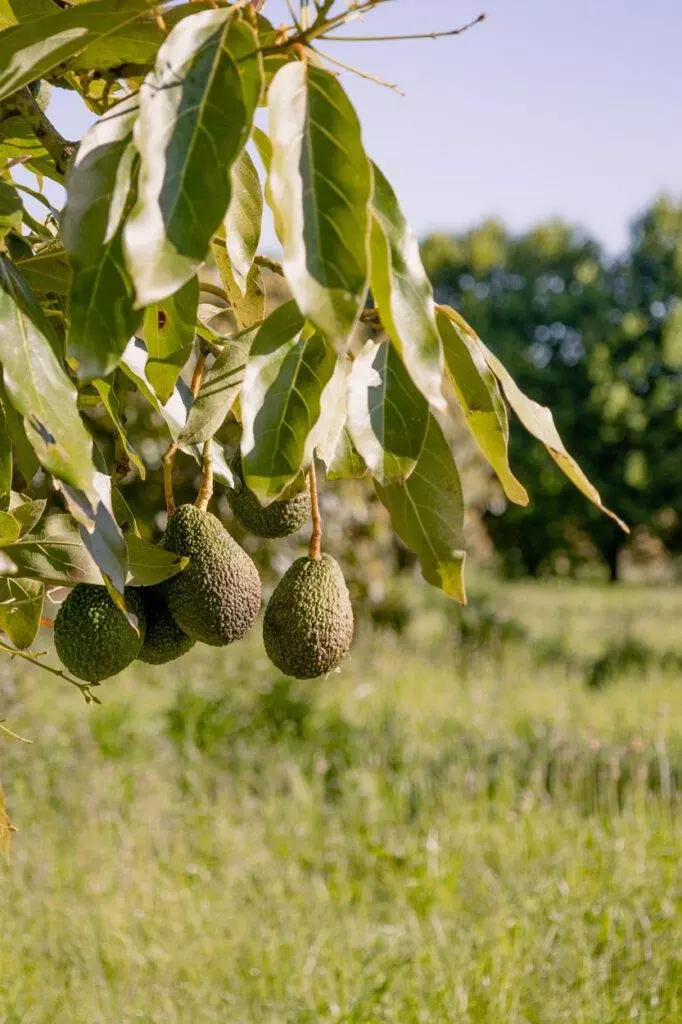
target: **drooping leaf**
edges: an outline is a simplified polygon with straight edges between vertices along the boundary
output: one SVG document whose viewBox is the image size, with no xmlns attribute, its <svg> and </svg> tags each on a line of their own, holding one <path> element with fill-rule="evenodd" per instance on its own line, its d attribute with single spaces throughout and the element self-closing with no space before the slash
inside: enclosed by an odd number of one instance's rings
<svg viewBox="0 0 682 1024">
<path fill-rule="evenodd" d="M 20 525 L 11 513 L 4 511 L 0 511 L 0 547 L 4 547 L 14 542 L 19 537 L 20 531 Z"/>
<path fill-rule="evenodd" d="M 445 403 L 442 391 L 444 364 L 442 346 L 437 326 L 433 293 L 421 260 L 417 239 L 407 223 L 390 184 L 377 166 L 373 164 L 374 188 L 372 200 L 371 269 L 371 288 L 383 325 L 401 356 L 406 369 L 421 392 L 434 407 L 444 409 Z"/>
<path fill-rule="evenodd" d="M 11 264 L 6 259 L 0 258 L 0 359 L 2 363 L 5 388 L 13 405 L 23 416 L 27 435 L 43 467 L 60 480 L 83 493 L 91 507 L 90 514 L 84 509 L 83 518 L 89 522 L 98 500 L 95 484 L 91 440 L 77 412 L 75 390 L 59 363 L 51 345 L 49 328 L 37 303 Z"/>
<path fill-rule="evenodd" d="M 18 228 L 21 223 L 23 215 L 23 205 L 16 189 L 6 182 L 0 179 L 0 239 L 4 238 L 8 231 L 14 228 Z"/>
<path fill-rule="evenodd" d="M 628 528 L 617 515 L 603 505 L 598 491 L 587 478 L 578 464 L 567 451 L 557 430 L 551 411 L 528 397 L 522 392 L 502 363 L 485 345 L 472 329 L 457 312 L 444 306 L 443 310 L 453 322 L 457 322 L 464 333 L 478 349 L 501 385 L 506 399 L 527 431 L 544 445 L 551 456 L 567 477 L 593 504 L 616 522 L 625 532 L 629 532 Z"/>
<path fill-rule="evenodd" d="M 256 168 L 248 152 L 244 149 L 233 165 L 231 170 L 232 186 L 231 198 L 225 220 L 225 236 L 227 249 L 235 282 L 241 294 L 245 294 L 247 281 L 260 240 L 263 209 L 263 198 L 260 182 Z"/>
<path fill-rule="evenodd" d="M 312 460 L 314 453 L 327 467 L 331 462 L 347 419 L 348 374 L 347 357 L 342 355 L 337 357 L 332 374 L 325 386 L 320 399 L 320 413 L 317 423 L 309 435 L 306 445 L 304 461 L 306 465 Z"/>
<path fill-rule="evenodd" d="M 44 517 L 35 529 L 4 549 L 4 553 L 15 563 L 17 576 L 41 580 L 50 585 L 71 585 L 81 582 L 103 585 L 103 578 L 82 540 L 78 526 L 69 514 L 55 514 Z M 0 565 L 0 575 L 7 575 L 6 570 Z"/>
<path fill-rule="evenodd" d="M 92 384 L 97 391 L 118 435 L 121 444 L 131 464 L 135 466 L 142 480 L 146 477 L 146 469 L 144 463 L 129 442 L 124 424 L 121 417 L 120 403 L 113 384 L 111 380 L 95 379 Z"/>
<path fill-rule="evenodd" d="M 375 479 L 382 484 L 406 479 L 416 466 L 426 435 L 429 416 L 428 403 L 413 383 L 392 343 L 388 341 L 376 342 L 369 340 L 353 363 L 349 380 L 348 405 L 348 426 L 353 443 Z"/>
<path fill-rule="evenodd" d="M 127 538 L 129 561 L 129 570 L 128 585 L 135 586 L 142 586 L 155 585 L 175 575 L 184 569 L 190 560 L 186 557 L 180 556 L 142 539 L 133 534 L 129 534 Z"/>
<path fill-rule="evenodd" d="M 97 565 L 114 602 L 126 613 L 125 603 L 123 593 L 128 573 L 128 553 L 125 540 L 113 513 L 111 477 L 104 471 L 107 465 L 97 449 L 96 458 L 102 468 L 96 472 L 96 485 L 99 497 L 94 524 L 89 530 L 81 526 L 80 531 L 83 542 Z"/>
<path fill-rule="evenodd" d="M 213 256 L 225 291 L 231 303 L 232 312 L 240 329 L 244 329 L 261 322 L 264 316 L 265 306 L 265 294 L 260 267 L 253 264 L 247 274 L 244 292 L 240 289 L 235 278 L 229 254 L 223 244 L 215 243 L 212 247 Z"/>
<path fill-rule="evenodd" d="M 67 199 L 61 220 L 62 235 L 74 273 L 69 295 L 69 328 L 66 353 L 83 381 L 107 376 L 116 366 L 127 343 L 139 324 L 141 314 L 134 309 L 134 289 L 124 262 L 122 240 L 124 214 L 131 194 L 135 156 L 131 133 L 138 114 L 138 98 L 132 95 L 108 111 L 85 135 L 66 176 Z"/>
<path fill-rule="evenodd" d="M 34 499 L 12 492 L 10 506 L 10 511 L 19 524 L 21 537 L 35 528 L 44 513 L 47 504 L 46 499 Z"/>
<path fill-rule="evenodd" d="M 10 503 L 13 468 L 12 444 L 3 402 L 0 398 L 0 510 L 7 511 Z"/>
<path fill-rule="evenodd" d="M 148 307 L 144 315 L 144 338 L 149 357 L 146 366 L 146 376 L 160 401 L 164 403 L 170 398 L 181 370 L 189 357 L 194 342 L 199 294 L 199 282 L 195 276 L 173 295 Z"/>
<path fill-rule="evenodd" d="M 184 426 L 193 403 L 193 396 L 187 384 L 180 377 L 168 402 L 162 405 L 147 383 L 145 373 L 147 353 L 143 343 L 138 339 L 132 339 L 125 351 L 120 367 L 135 384 L 139 392 L 163 418 L 173 439 L 178 439 Z M 234 477 L 225 459 L 222 446 L 214 442 L 211 447 L 214 477 L 219 482 L 234 486 Z M 188 452 L 200 463 L 202 459 L 202 449 L 200 445 L 180 444 L 181 450 Z"/>
<path fill-rule="evenodd" d="M 184 19 L 171 32 L 158 53 L 155 68 L 146 78 L 140 93 L 140 115 L 134 135 L 141 158 L 138 200 L 125 229 L 126 260 L 135 283 L 138 305 L 145 305 L 171 295 L 191 278 L 206 257 L 211 238 L 225 216 L 230 200 L 231 185 L 230 168 L 245 146 L 262 87 L 262 67 L 257 36 L 251 26 L 228 9 L 202 11 Z"/>
<path fill-rule="evenodd" d="M 357 321 L 367 293 L 368 263 L 369 201 L 371 193 L 371 168 L 363 147 L 357 115 L 337 78 L 328 72 L 301 62 L 289 63 L 277 72 L 269 89 L 269 127 L 272 150 L 267 196 L 273 208 L 276 229 L 284 250 L 283 266 L 292 294 L 302 312 L 341 352 L 347 348 L 349 336 Z"/>
<path fill-rule="evenodd" d="M 404 483 L 383 486 L 377 483 L 376 489 L 380 499 L 389 512 L 394 529 L 408 547 L 418 555 L 424 579 L 461 603 L 467 603 L 463 575 L 465 552 L 461 549 L 464 507 L 460 479 L 452 453 L 440 427 L 432 414 L 429 414 L 428 432 L 416 468 Z"/>
<path fill-rule="evenodd" d="M 530 501 L 527 492 L 511 471 L 509 463 L 509 431 L 507 409 L 499 390 L 498 383 L 480 351 L 457 321 L 450 318 L 445 307 L 438 311 L 438 324 L 443 344 L 448 376 L 465 417 L 467 425 L 483 454 L 496 473 L 508 498 L 515 503 L 525 506 Z"/>
<path fill-rule="evenodd" d="M 131 509 L 118 486 L 112 487 L 112 509 L 117 522 L 128 540 L 130 535 L 141 537 L 141 532 L 139 526 Z M 130 548 L 129 550 L 129 566 L 130 564 Z"/>
<path fill-rule="evenodd" d="M 35 17 L 21 24 L 11 27 L 0 33 L 0 100 L 32 81 L 40 78 L 59 64 L 67 60 L 96 40 L 106 38 L 109 34 L 134 21 L 148 5 L 147 0 L 93 0 L 89 3 L 61 10 L 47 17 Z"/>
<path fill-rule="evenodd" d="M 14 645 L 21 650 L 28 648 L 34 640 L 39 628 L 44 598 L 44 585 L 40 580 L 16 578 L 0 577 L 0 630 L 7 634 Z"/>
<path fill-rule="evenodd" d="M 274 311 L 259 330 L 253 341 L 244 377 L 241 399 L 243 428 L 242 443 L 242 465 L 248 486 L 264 501 L 276 499 L 304 468 L 308 438 L 320 417 L 322 392 L 333 373 L 336 362 L 335 352 L 320 335 L 303 331 L 304 321 L 295 303 L 289 301 Z"/>
<path fill-rule="evenodd" d="M 184 444 L 198 445 L 213 437 L 222 424 L 239 394 L 242 384 L 250 346 L 250 339 L 245 339 L 229 343 L 210 368 L 205 373 L 200 390 L 191 408 L 185 425 L 180 435 Z"/>
<path fill-rule="evenodd" d="M 37 457 L 27 437 L 23 418 L 11 404 L 2 380 L 2 375 L 0 372 L 0 397 L 4 411 L 5 424 L 12 446 L 14 468 L 18 469 L 28 487 L 40 466 Z"/>
</svg>

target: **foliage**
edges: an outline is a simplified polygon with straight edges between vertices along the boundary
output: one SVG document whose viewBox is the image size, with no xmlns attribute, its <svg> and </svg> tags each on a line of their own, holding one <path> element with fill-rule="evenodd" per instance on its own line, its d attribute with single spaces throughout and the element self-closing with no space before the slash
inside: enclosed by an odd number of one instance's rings
<svg viewBox="0 0 682 1024">
<path fill-rule="evenodd" d="M 606 503 L 619 511 L 628 522 L 645 528 L 676 552 L 682 540 L 682 498 L 676 469 L 682 457 L 679 410 L 682 404 L 682 324 L 679 301 L 682 290 L 682 206 L 662 197 L 634 223 L 629 250 L 617 260 L 609 259 L 591 238 L 556 221 L 515 237 L 492 221 L 458 239 L 431 235 L 422 249 L 440 299 L 453 303 L 486 336 L 524 389 L 540 401 L 552 401 L 560 431 L 578 448 L 586 473 L 599 480 Z M 540 477 L 543 500 L 524 507 L 510 507 L 506 515 L 488 515 L 487 526 L 508 570 L 534 572 L 566 562 L 575 565 L 599 552 L 615 577 L 624 534 L 584 503 L 536 447 L 520 434 L 512 440 L 512 466 L 524 483 Z"/>
<path fill-rule="evenodd" d="M 317 42 L 385 0 L 305 2 L 291 25 L 275 29 L 254 2 L 154 3 L 148 0 L 88 0 L 74 5 L 42 0 L 40 12 L 18 1 L 3 5 L 0 38 L 0 127 L 12 125 L 12 143 L 0 141 L 0 352 L 4 425 L 0 462 L 1 540 L 7 549 L 2 571 L 16 580 L 4 593 L 2 621 L 16 645 L 27 646 L 39 620 L 39 583 L 104 582 L 121 607 L 125 583 L 154 584 L 183 567 L 173 560 L 142 573 L 137 525 L 117 486 L 131 472 L 146 475 L 145 444 L 132 445 L 126 420 L 135 394 L 163 418 L 170 435 L 163 482 L 169 510 L 173 508 L 172 468 L 176 450 L 186 451 L 202 464 L 201 499 L 204 508 L 213 484 L 234 482 L 222 448 L 211 440 L 227 420 L 235 426 L 246 484 L 264 505 L 279 498 L 319 459 L 333 480 L 369 471 L 401 539 L 417 553 L 426 580 L 464 602 L 463 497 L 448 432 L 449 398 L 473 411 L 468 425 L 514 501 L 526 502 L 526 493 L 509 471 L 506 400 L 587 497 L 601 507 L 599 495 L 563 449 L 548 412 L 539 412 L 514 386 L 502 365 L 454 311 L 436 308 L 416 243 L 390 182 L 369 158 L 361 126 L 338 74 L 316 50 Z M 99 118 L 80 143 L 63 139 L 46 116 L 42 90 L 48 86 L 73 89 Z M 45 518 L 26 531 L 14 511 L 29 500 L 46 473 L 67 507 L 67 518 L 51 503 Z M 283 252 L 281 265 L 257 254 L 264 200 L 271 210 Z M 266 313 L 263 268 L 282 276 L 292 298 Z M 64 183 L 67 200 L 59 215 L 42 194 L 45 176 Z M 221 330 L 206 312 L 206 290 L 230 309 Z M 102 455 L 92 436 L 103 428 L 114 439 Z M 31 189 L 14 179 L 18 163 L 36 179 Z M 254 124 L 259 106 L 267 111 L 267 133 Z M 49 211 L 43 223 L 30 211 L 37 200 Z M 456 339 L 467 349 L 466 362 L 451 353 Z M 265 170 L 264 183 L 251 154 L 257 154 Z"/>
</svg>

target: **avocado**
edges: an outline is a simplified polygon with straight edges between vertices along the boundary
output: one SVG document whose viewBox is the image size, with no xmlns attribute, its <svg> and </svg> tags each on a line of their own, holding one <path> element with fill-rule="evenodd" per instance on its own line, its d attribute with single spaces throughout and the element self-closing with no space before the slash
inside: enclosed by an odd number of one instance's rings
<svg viewBox="0 0 682 1024">
<path fill-rule="evenodd" d="M 226 645 L 243 637 L 258 616 L 261 600 L 261 584 L 255 564 L 224 528 L 215 516 L 187 503 L 179 507 L 169 519 L 162 545 L 166 550 L 189 557 L 189 564 L 182 572 L 160 585 L 169 610 L 177 625 L 191 638 L 213 646 Z"/>
<path fill-rule="evenodd" d="M 235 487 L 228 487 L 226 491 L 227 500 L 236 519 L 253 535 L 264 538 L 282 538 L 294 533 L 308 521 L 311 512 L 310 497 L 307 488 L 274 501 L 265 507 L 261 505 L 254 492 L 247 487 L 244 479 L 240 454 L 238 450 L 230 463 L 235 481 Z"/>
<path fill-rule="evenodd" d="M 136 588 L 136 592 L 142 601 L 146 623 L 145 639 L 137 657 L 142 662 L 157 665 L 172 661 L 182 656 L 194 646 L 195 641 L 184 633 L 170 614 L 160 585 Z"/>
<path fill-rule="evenodd" d="M 302 679 L 314 678 L 327 673 L 339 665 L 348 652 L 353 638 L 354 621 L 349 595 L 340 567 L 334 558 L 325 553 L 315 560 L 306 556 L 296 560 L 283 576 L 268 602 L 263 623 L 263 636 L 266 653 L 275 666 L 287 675 Z"/>
<path fill-rule="evenodd" d="M 144 607 L 135 589 L 126 589 L 125 597 L 128 610 L 136 616 L 139 633 L 133 628 L 124 614 L 114 603 L 104 585 L 78 584 L 71 591 L 61 606 L 54 622 L 54 640 L 57 653 L 64 666 L 75 676 L 88 682 L 95 683 L 117 674 L 136 658 L 143 643 L 145 632 Z"/>
</svg>

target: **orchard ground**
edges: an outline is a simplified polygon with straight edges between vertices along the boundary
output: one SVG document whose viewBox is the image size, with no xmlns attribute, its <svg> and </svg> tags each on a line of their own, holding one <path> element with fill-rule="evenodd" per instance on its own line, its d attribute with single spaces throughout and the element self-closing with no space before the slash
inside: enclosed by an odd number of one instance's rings
<svg viewBox="0 0 682 1024">
<path fill-rule="evenodd" d="M 257 636 L 227 650 L 196 648 L 182 661 L 158 670 L 138 664 L 101 688 L 102 707 L 85 707 L 77 691 L 32 668 L 3 664 L 3 715 L 12 729 L 35 740 L 30 747 L 2 735 L 0 764 L 9 812 L 18 826 L 9 862 L 0 866 L 0 1023 L 91 1024 L 202 1022 L 401 1022 L 669 1022 L 682 1020 L 682 707 L 680 630 L 682 589 L 543 584 L 502 585 L 478 580 L 479 599 L 465 618 L 430 595 L 403 635 L 360 628 L 350 661 L 331 679 L 291 685 L 266 662 Z"/>
</svg>

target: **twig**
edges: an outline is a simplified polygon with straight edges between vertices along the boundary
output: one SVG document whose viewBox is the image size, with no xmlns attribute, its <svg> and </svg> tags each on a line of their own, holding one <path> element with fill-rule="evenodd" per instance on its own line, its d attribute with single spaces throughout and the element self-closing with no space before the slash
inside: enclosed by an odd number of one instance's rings
<svg viewBox="0 0 682 1024">
<path fill-rule="evenodd" d="M 231 307 L 231 304 L 224 290 L 218 286 L 215 285 L 210 282 L 200 281 L 200 291 L 204 291 L 223 299 L 228 303 L 228 311 Z"/>
<path fill-rule="evenodd" d="M 333 35 L 325 36 L 325 41 L 359 42 L 398 41 L 412 40 L 435 39 L 457 36 L 462 34 L 486 19 L 486 13 L 481 13 L 475 19 L 464 25 L 454 29 L 445 31 L 397 35 L 365 36 L 345 36 Z"/>
<path fill-rule="evenodd" d="M 12 116 L 20 116 L 26 121 L 34 135 L 39 139 L 53 160 L 58 173 L 63 176 L 66 172 L 68 163 L 77 147 L 77 143 L 66 140 L 58 131 L 42 110 L 29 88 L 25 86 L 6 100 L 0 106 L 0 121 Z"/>
<path fill-rule="evenodd" d="M 313 454 L 313 460 L 310 467 L 308 477 L 311 506 L 312 530 L 309 548 L 309 558 L 312 560 L 319 560 L 321 555 L 322 523 L 319 509 L 317 485 Z"/>
<path fill-rule="evenodd" d="M 36 654 L 18 650 L 0 641 L 0 651 L 8 654 L 13 657 L 18 657 L 66 681 L 80 690 L 87 704 L 94 703 L 101 703 L 97 697 L 92 693 L 90 687 L 97 684 L 86 684 L 80 683 L 73 679 L 65 673 L 41 662 Z"/>
<path fill-rule="evenodd" d="M 14 732 L 10 729 L 4 724 L 5 720 L 3 718 L 0 722 L 0 730 L 7 735 L 26 744 L 32 744 L 33 741 L 18 734 Z"/>
<path fill-rule="evenodd" d="M 311 47 L 311 50 L 326 61 L 358 76 L 363 79 L 367 80 L 396 92 L 400 96 L 406 95 L 399 87 L 352 65 L 346 63 L 337 58 L 334 58 L 318 49 Z"/>
<path fill-rule="evenodd" d="M 264 256 L 256 256 L 254 260 L 255 263 L 262 268 L 267 269 L 280 276 L 284 276 L 284 271 L 281 263 Z"/>
<path fill-rule="evenodd" d="M 202 482 L 194 505 L 201 511 L 206 511 L 209 503 L 213 495 L 213 471 L 211 439 L 204 441 L 202 459 Z"/>
</svg>

